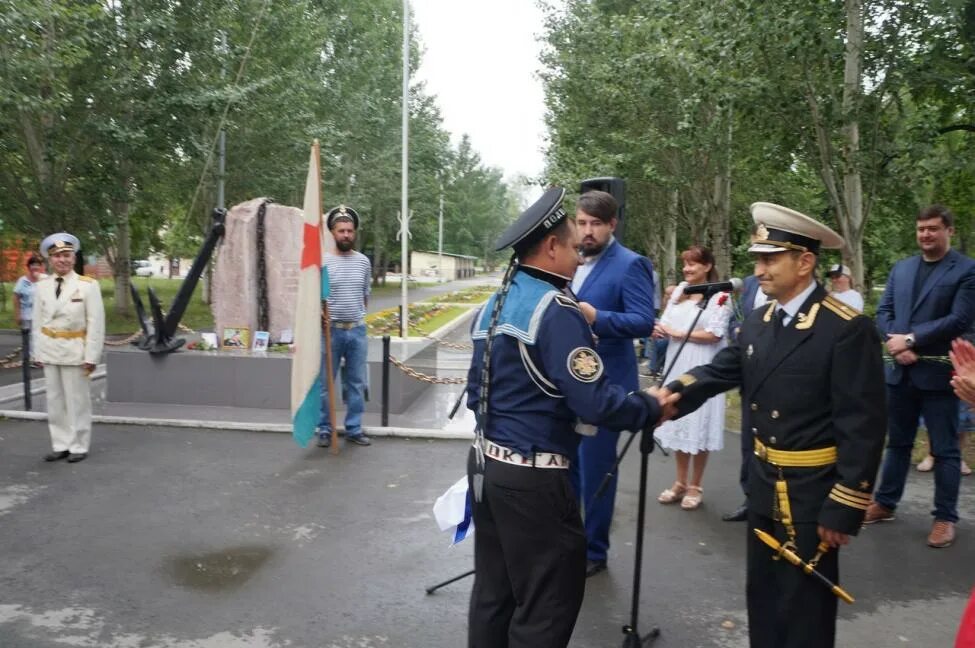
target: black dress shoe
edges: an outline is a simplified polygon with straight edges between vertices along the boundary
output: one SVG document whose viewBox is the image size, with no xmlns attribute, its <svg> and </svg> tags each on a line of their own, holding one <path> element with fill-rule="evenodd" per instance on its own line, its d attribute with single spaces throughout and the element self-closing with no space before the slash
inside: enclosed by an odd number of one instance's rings
<svg viewBox="0 0 975 648">
<path fill-rule="evenodd" d="M 747 519 L 747 504 L 742 504 L 737 509 L 732 512 L 724 514 L 722 517 L 723 521 L 733 522 L 744 521 Z"/>
<path fill-rule="evenodd" d="M 54 451 L 49 453 L 44 456 L 44 461 L 48 462 L 52 462 L 61 460 L 69 457 L 70 453 L 67 451 Z"/>
<path fill-rule="evenodd" d="M 591 577 L 607 569 L 607 564 L 606 560 L 600 561 L 587 560 L 586 578 Z"/>
<path fill-rule="evenodd" d="M 87 458 L 87 453 L 73 453 L 67 458 L 68 463 L 76 463 L 82 461 Z"/>
</svg>

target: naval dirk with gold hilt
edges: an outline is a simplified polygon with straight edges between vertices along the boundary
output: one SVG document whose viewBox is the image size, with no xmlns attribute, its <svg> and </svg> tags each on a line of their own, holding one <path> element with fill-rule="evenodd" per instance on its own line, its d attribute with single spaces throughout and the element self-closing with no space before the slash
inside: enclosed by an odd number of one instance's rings
<svg viewBox="0 0 975 648">
<path fill-rule="evenodd" d="M 780 556 L 806 573 L 815 577 L 839 598 L 850 605 L 854 602 L 854 598 L 840 586 L 834 583 L 821 573 L 811 564 L 804 561 L 792 550 L 783 546 L 778 540 L 768 533 L 760 529 L 753 529 L 758 538 Z M 824 543 L 820 543 L 819 552 L 823 553 L 829 546 Z"/>
</svg>

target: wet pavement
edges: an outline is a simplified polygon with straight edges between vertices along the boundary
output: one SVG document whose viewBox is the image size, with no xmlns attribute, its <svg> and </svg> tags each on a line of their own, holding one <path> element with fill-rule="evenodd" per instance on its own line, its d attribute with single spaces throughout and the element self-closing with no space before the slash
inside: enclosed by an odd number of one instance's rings
<svg viewBox="0 0 975 648">
<path fill-rule="evenodd" d="M 464 646 L 470 577 L 427 596 L 424 588 L 471 568 L 472 542 L 450 548 L 430 515 L 432 502 L 463 473 L 467 442 L 379 438 L 371 448 L 345 447 L 339 456 L 297 448 L 287 435 L 115 425 L 96 427 L 90 459 L 75 465 L 39 461 L 48 448 L 46 426 L 40 422 L 0 420 L 0 645 L 4 648 L 52 648 L 60 646 L 147 648 L 450 648 Z M 704 505 L 695 513 L 658 505 L 653 498 L 673 480 L 672 460 L 655 453 L 650 459 L 648 520 L 641 620 L 662 626 L 659 647 L 746 647 L 743 584 L 744 525 L 720 521 L 720 514 L 738 504 L 736 435 L 727 435 L 725 451 L 713 454 L 705 480 Z M 975 537 L 971 523 L 963 520 L 955 547 L 934 551 L 923 544 L 930 522 L 931 475 L 912 472 L 906 498 L 896 521 L 866 529 L 842 557 L 843 583 L 858 601 L 841 609 L 838 646 L 877 648 L 895 646 L 949 647 L 975 575 Z M 571 646 L 578 648 L 621 646 L 620 628 L 629 618 L 639 456 L 631 455 L 624 462 L 608 571 L 591 580 Z M 963 480 L 962 518 L 975 517 L 971 478 Z"/>
</svg>

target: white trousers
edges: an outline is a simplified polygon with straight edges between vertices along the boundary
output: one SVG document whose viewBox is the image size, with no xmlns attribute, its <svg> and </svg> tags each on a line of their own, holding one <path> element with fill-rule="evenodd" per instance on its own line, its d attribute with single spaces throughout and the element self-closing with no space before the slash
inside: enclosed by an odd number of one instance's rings
<svg viewBox="0 0 975 648">
<path fill-rule="evenodd" d="M 88 453 L 90 444 L 92 411 L 91 407 L 90 380 L 81 365 L 55 365 L 44 363 L 44 370 L 49 427 L 52 444 L 52 449 L 56 452 L 66 451 L 79 454 Z"/>
</svg>

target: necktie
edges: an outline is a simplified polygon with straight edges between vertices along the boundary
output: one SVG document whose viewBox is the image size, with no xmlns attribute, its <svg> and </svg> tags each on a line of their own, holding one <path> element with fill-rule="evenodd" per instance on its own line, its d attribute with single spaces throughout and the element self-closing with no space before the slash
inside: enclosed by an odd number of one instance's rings
<svg viewBox="0 0 975 648">
<path fill-rule="evenodd" d="M 775 313 L 773 320 L 773 327 L 774 325 L 773 335 L 777 338 L 784 327 L 784 324 L 786 313 L 783 308 L 779 308 Z"/>
<path fill-rule="evenodd" d="M 63 277 L 57 277 L 56 280 L 57 284 L 55 294 L 57 299 L 58 297 L 59 299 L 62 289 Z"/>
</svg>

